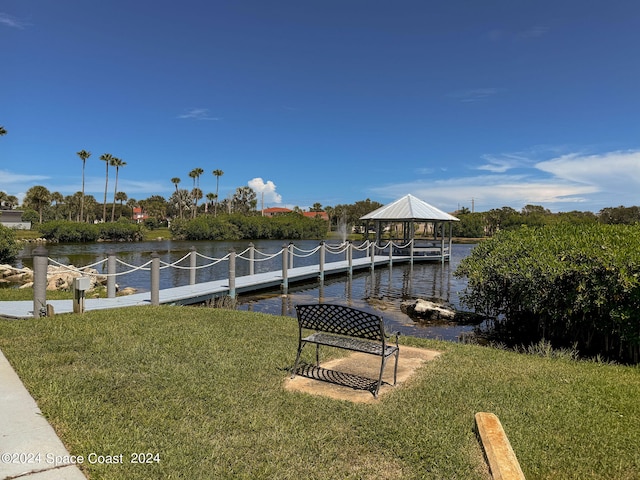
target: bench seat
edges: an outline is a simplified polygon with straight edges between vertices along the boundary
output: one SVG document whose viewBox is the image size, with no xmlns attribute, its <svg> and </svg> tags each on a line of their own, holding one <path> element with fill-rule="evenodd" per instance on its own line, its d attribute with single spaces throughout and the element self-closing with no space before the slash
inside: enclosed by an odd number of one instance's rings
<svg viewBox="0 0 640 480">
<path fill-rule="evenodd" d="M 339 348 L 374 355 L 380 357 L 381 361 L 379 376 L 374 388 L 373 395 L 377 398 L 386 362 L 390 356 L 395 355 L 394 384 L 396 384 L 399 353 L 398 337 L 399 332 L 395 334 L 395 344 L 387 344 L 389 338 L 384 329 L 384 323 L 382 317 L 368 312 L 340 305 L 319 303 L 321 304 L 296 305 L 299 329 L 299 340 L 296 360 L 292 369 L 291 378 L 295 378 L 303 348 L 308 344 L 316 344 L 316 366 L 319 366 L 319 346 L 325 346 Z M 307 336 L 303 337 L 303 330 L 314 332 Z"/>
<path fill-rule="evenodd" d="M 355 351 L 374 355 L 387 357 L 395 353 L 399 348 L 392 345 L 384 345 L 384 351 L 382 344 L 360 339 L 321 333 L 315 333 L 302 339 L 305 342 Z"/>
</svg>

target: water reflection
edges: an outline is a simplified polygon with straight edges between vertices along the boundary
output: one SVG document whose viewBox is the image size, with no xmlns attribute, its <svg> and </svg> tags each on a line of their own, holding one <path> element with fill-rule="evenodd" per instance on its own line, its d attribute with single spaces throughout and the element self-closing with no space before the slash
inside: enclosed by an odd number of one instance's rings
<svg viewBox="0 0 640 480">
<path fill-rule="evenodd" d="M 240 296 L 238 309 L 295 317 L 295 304 L 302 303 L 332 302 L 383 314 L 389 330 L 400 331 L 405 335 L 454 340 L 460 332 L 473 330 L 471 326 L 431 325 L 416 324 L 400 310 L 400 305 L 403 301 L 420 298 L 442 300 L 459 308 L 459 294 L 466 286 L 466 280 L 454 278 L 453 273 L 461 259 L 467 256 L 474 245 L 454 244 L 452 250 L 451 261 L 443 265 L 439 262 L 428 263 L 400 264 L 355 272 L 352 276 L 344 275 L 325 278 L 323 282 L 316 281 L 303 284 L 290 284 L 288 295 L 284 296 L 277 292 Z M 187 242 L 164 240 L 151 242 L 47 245 L 48 256 L 58 262 L 80 267 L 104 260 L 111 251 L 119 258 L 117 273 L 130 272 L 117 278 L 120 287 L 131 287 L 147 292 L 150 287 L 150 272 L 146 269 L 132 269 L 148 262 L 152 252 L 157 252 L 162 262 L 170 264 L 184 257 L 194 248 L 202 255 L 210 259 L 198 258 L 198 266 L 205 265 L 228 254 L 231 248 L 239 254 L 247 249 L 249 242 Z M 188 269 L 164 268 L 160 276 L 160 289 L 189 284 L 189 273 Z M 211 267 L 197 269 L 196 283 L 228 278 L 228 262 L 221 262 Z M 255 273 L 282 269 L 281 256 L 262 261 L 266 256 L 256 254 Z M 254 241 L 256 249 L 268 256 L 280 252 L 286 241 Z M 318 264 L 318 254 L 305 257 L 294 257 L 294 267 Z M 31 252 L 35 246 L 29 244 L 20 255 L 19 260 L 22 265 L 32 268 Z M 249 262 L 239 258 L 236 262 L 236 272 L 238 276 L 249 274 Z M 296 248 L 310 251 L 319 245 L 317 241 L 295 241 Z M 333 255 L 328 250 L 325 262 L 345 260 L 344 253 Z M 354 250 L 354 258 L 365 256 L 366 252 Z M 96 268 L 106 274 L 106 262 Z M 187 258 L 181 265 L 190 265 Z"/>
</svg>

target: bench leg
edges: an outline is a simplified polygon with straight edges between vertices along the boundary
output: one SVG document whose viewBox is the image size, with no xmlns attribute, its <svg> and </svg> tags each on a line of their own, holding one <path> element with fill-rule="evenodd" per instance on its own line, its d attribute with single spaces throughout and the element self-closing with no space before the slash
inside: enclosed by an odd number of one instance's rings
<svg viewBox="0 0 640 480">
<path fill-rule="evenodd" d="M 301 352 L 304 345 L 304 343 L 299 343 L 296 360 L 295 361 L 291 374 L 291 380 L 295 377 L 297 370 L 299 362 L 301 356 Z"/>
<path fill-rule="evenodd" d="M 394 377 L 394 385 L 396 385 L 397 378 L 397 374 L 399 355 L 399 348 L 397 351 L 396 349 L 395 358 Z"/>
<path fill-rule="evenodd" d="M 378 398 L 378 393 L 381 386 L 384 369 L 386 361 L 386 357 L 382 356 L 380 373 L 376 388 L 374 394 L 374 398 Z"/>
</svg>

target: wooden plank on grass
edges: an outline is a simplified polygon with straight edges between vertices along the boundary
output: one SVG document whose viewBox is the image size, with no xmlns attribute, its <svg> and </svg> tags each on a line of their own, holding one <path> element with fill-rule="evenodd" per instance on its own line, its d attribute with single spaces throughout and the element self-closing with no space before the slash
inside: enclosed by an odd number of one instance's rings
<svg viewBox="0 0 640 480">
<path fill-rule="evenodd" d="M 503 428 L 497 416 L 491 413 L 479 412 L 475 416 L 478 432 L 480 436 L 491 472 L 492 476 L 494 480 L 525 480 L 525 477 L 520 467 L 519 463 Z"/>
</svg>

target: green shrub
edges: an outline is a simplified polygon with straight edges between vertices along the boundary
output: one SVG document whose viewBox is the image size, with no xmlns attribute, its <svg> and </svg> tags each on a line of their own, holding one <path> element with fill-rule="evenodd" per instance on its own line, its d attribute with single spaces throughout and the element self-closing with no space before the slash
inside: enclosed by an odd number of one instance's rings
<svg viewBox="0 0 640 480">
<path fill-rule="evenodd" d="M 98 239 L 114 241 L 138 241 L 143 239 L 143 233 L 141 227 L 126 220 L 122 221 L 98 224 L 81 223 L 61 220 L 44 223 L 38 227 L 41 235 L 49 241 L 69 243 L 81 243 L 97 241 Z"/>
<path fill-rule="evenodd" d="M 474 238 L 480 238 L 485 236 L 485 230 L 484 232 L 485 222 L 482 213 L 464 213 L 457 215 L 459 222 L 453 222 L 453 235 L 457 237 Z"/>
<path fill-rule="evenodd" d="M 328 222 L 320 219 L 311 219 L 298 214 L 291 214 L 275 217 L 270 217 L 235 215 L 222 215 L 215 217 L 203 215 L 191 220 L 184 220 L 176 219 L 171 224 L 171 232 L 173 237 L 177 239 L 196 240 L 283 239 L 295 239 L 324 238 L 328 231 Z"/>
<path fill-rule="evenodd" d="M 42 236 L 49 241 L 69 243 L 80 243 L 96 241 L 99 237 L 100 233 L 98 228 L 95 224 L 82 223 L 60 220 L 43 223 L 38 229 Z"/>
<path fill-rule="evenodd" d="M 111 241 L 139 241 L 143 239 L 142 226 L 125 221 L 126 222 L 119 222 L 103 223 L 98 225 L 100 239 Z"/>
<path fill-rule="evenodd" d="M 577 348 L 581 353 L 637 363 L 640 359 L 640 226 L 591 224 L 583 225 L 559 225 L 500 232 L 493 238 L 476 246 L 470 256 L 464 259 L 455 274 L 468 277 L 468 286 L 461 298 L 463 304 L 493 318 L 491 334 L 506 344 L 535 343 L 545 338 L 556 348 Z"/>
<path fill-rule="evenodd" d="M 0 224 L 0 263 L 10 263 L 14 261 L 20 250 L 20 248 L 15 239 L 15 234 L 13 230 Z"/>
</svg>

